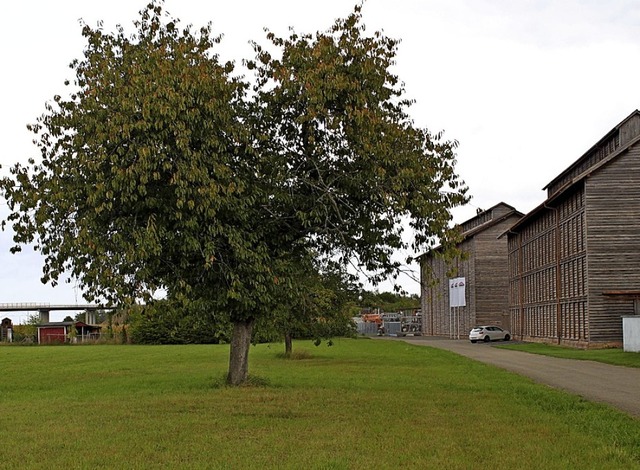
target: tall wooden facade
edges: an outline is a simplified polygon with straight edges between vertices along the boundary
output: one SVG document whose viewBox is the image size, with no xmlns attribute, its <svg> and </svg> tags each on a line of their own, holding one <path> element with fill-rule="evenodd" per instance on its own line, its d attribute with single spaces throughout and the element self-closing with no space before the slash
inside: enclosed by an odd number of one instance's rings
<svg viewBox="0 0 640 470">
<path fill-rule="evenodd" d="M 420 256 L 421 270 L 421 305 L 423 320 L 423 333 L 429 335 L 455 337 L 467 337 L 470 329 L 479 324 L 497 324 L 509 329 L 508 290 L 507 239 L 499 237 L 524 215 L 505 203 L 500 203 L 461 224 L 462 240 L 459 247 L 466 255 L 465 259 L 455 261 L 453 265 L 449 266 L 437 251 Z M 465 307 L 450 308 L 449 295 L 449 278 L 465 277 Z"/>
<path fill-rule="evenodd" d="M 633 294 L 640 290 L 640 112 L 635 111 L 601 139 L 579 159 L 546 186 L 547 200 L 524 217 L 507 231 L 509 264 L 509 300 L 512 332 L 518 339 L 565 344 L 580 347 L 619 346 L 622 340 L 622 316 L 634 314 Z"/>
</svg>

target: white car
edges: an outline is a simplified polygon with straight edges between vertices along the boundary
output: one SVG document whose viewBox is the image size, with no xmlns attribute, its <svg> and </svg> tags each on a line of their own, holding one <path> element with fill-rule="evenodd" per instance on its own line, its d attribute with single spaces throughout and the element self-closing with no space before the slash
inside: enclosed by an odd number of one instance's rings
<svg viewBox="0 0 640 470">
<path fill-rule="evenodd" d="M 509 341 L 511 338 L 510 332 L 497 326 L 477 326 L 470 331 L 469 335 L 469 339 L 472 343 L 476 343 L 478 341 L 490 342 L 491 341 L 500 340 Z"/>
</svg>

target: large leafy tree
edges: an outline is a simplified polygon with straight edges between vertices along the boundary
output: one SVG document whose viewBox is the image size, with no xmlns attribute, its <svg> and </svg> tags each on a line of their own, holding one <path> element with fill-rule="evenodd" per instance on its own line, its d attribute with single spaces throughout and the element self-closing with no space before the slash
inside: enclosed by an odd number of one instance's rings
<svg viewBox="0 0 640 470">
<path fill-rule="evenodd" d="M 268 317 L 286 292 L 296 287 L 296 265 L 311 252 L 340 266 L 358 265 L 376 281 L 397 274 L 401 264 L 392 257 L 398 249 L 426 250 L 436 240 L 445 247 L 450 240 L 450 209 L 466 201 L 466 188 L 454 172 L 455 144 L 414 125 L 408 113 L 410 102 L 392 69 L 398 42 L 379 33 L 366 36 L 359 8 L 324 32 L 279 38 L 269 32 L 267 46 L 255 45 L 256 59 L 244 62 L 256 74 L 252 85 L 234 74 L 234 64 L 220 62 L 214 51 L 219 41 L 208 26 L 196 31 L 163 14 L 161 3 L 151 3 L 141 13 L 131 37 L 120 27 L 112 33 L 84 25 L 82 33 L 88 42 L 82 59 L 70 64 L 75 73 L 68 97 L 56 96 L 32 128 L 41 152 L 39 159 L 12 167 L 12 176 L 0 180 L 0 186 L 8 202 L 16 247 L 33 242 L 45 257 L 43 282 L 56 283 L 64 271 L 79 282 L 87 298 L 125 305 L 151 298 L 159 288 L 193 299 L 229 316 L 233 326 L 228 381 L 236 385 L 247 379 L 249 343 L 255 319 Z M 413 242 L 404 241 L 403 227 L 414 230 Z"/>
<path fill-rule="evenodd" d="M 416 234 L 411 247 L 420 251 L 439 238 L 446 245 L 452 236 L 449 231 L 450 209 L 466 201 L 466 189 L 454 172 L 456 142 L 441 141 L 441 136 L 415 126 L 407 112 L 411 103 L 397 77 L 391 73 L 398 42 L 377 32 L 372 36 L 365 36 L 359 6 L 347 19 L 337 21 L 329 31 L 312 35 L 293 34 L 284 40 L 268 32 L 273 48 L 265 48 L 255 43 L 257 59 L 247 65 L 257 70 L 258 81 L 254 112 L 260 139 L 257 143 L 266 173 L 278 182 L 279 193 L 272 200 L 271 212 L 286 221 L 292 238 L 309 242 L 320 255 L 337 255 L 341 261 L 354 261 L 372 274 L 372 280 L 379 281 L 397 273 L 401 263 L 393 258 L 397 250 L 408 247 L 402 237 L 406 222 Z M 270 49 L 280 50 L 275 59 Z"/>
</svg>

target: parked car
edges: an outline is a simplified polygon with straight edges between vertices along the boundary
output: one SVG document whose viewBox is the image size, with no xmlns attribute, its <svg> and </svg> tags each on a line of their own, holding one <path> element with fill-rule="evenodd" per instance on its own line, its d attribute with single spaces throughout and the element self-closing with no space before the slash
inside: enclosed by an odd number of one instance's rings
<svg viewBox="0 0 640 470">
<path fill-rule="evenodd" d="M 469 335 L 469 339 L 472 343 L 476 343 L 478 341 L 482 341 L 487 342 L 499 340 L 509 341 L 511 338 L 510 332 L 497 326 L 477 326 L 470 331 Z"/>
</svg>

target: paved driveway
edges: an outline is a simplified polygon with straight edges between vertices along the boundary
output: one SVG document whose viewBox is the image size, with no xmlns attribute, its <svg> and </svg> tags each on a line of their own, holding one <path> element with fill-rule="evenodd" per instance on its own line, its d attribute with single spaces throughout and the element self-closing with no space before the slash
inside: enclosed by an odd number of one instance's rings
<svg viewBox="0 0 640 470">
<path fill-rule="evenodd" d="M 607 403 L 632 415 L 640 418 L 640 368 L 616 366 L 589 361 L 556 358 L 493 347 L 493 344 L 479 343 L 473 344 L 465 340 L 455 340 L 433 337 L 407 337 L 400 339 L 409 343 L 440 348 L 526 376 L 538 382 L 579 395 L 589 400 Z"/>
</svg>

